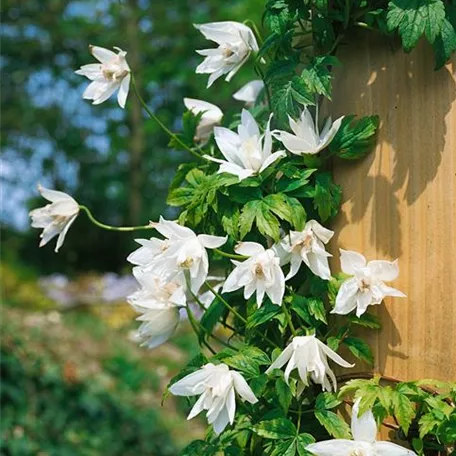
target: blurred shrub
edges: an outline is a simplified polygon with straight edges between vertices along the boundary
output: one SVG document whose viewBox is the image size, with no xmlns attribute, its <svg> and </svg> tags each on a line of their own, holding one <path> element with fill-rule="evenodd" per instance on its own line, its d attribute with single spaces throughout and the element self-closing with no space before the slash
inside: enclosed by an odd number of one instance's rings
<svg viewBox="0 0 456 456">
<path fill-rule="evenodd" d="M 46 455 L 51 456 L 93 456 L 97 455 L 124 456 L 134 455 L 167 456 L 177 453 L 168 433 L 153 410 L 138 408 L 121 402 L 115 394 L 105 391 L 95 381 L 80 381 L 66 368 L 62 369 L 55 361 L 43 355 L 31 357 L 19 335 L 9 333 L 3 336 L 1 355 L 2 380 L 1 385 L 2 418 L 0 428 L 1 433 L 0 454 L 8 456 Z"/>
</svg>

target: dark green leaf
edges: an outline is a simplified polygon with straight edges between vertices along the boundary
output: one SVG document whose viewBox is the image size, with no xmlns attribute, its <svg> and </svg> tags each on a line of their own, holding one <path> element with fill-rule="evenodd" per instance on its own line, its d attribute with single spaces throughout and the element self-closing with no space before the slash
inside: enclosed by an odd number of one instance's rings
<svg viewBox="0 0 456 456">
<path fill-rule="evenodd" d="M 295 437 L 297 433 L 295 425 L 289 420 L 285 418 L 278 418 L 273 420 L 263 421 L 259 423 L 252 428 L 254 432 L 260 436 L 265 438 L 278 440 L 279 439 L 285 439 Z"/>
<path fill-rule="evenodd" d="M 368 344 L 359 338 L 353 337 L 346 337 L 343 341 L 344 344 L 347 345 L 350 350 L 355 357 L 372 365 L 373 363 L 373 355 L 371 350 Z"/>
<path fill-rule="evenodd" d="M 292 400 L 292 393 L 287 383 L 283 379 L 279 378 L 276 379 L 275 388 L 279 402 L 285 414 L 287 413 Z"/>
</svg>

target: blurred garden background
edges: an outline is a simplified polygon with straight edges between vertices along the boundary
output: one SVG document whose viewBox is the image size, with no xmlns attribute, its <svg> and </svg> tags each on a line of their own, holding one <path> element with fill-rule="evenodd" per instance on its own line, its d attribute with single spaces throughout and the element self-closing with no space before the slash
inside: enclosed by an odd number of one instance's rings
<svg viewBox="0 0 456 456">
<path fill-rule="evenodd" d="M 172 341 L 152 351 L 139 347 L 131 337 L 137 325 L 134 313 L 123 299 L 136 287 L 125 257 L 135 249 L 134 237 L 147 237 L 147 233 L 126 234 L 102 231 L 90 224 L 83 214 L 77 219 L 58 255 L 50 244 L 39 250 L 39 231 L 29 228 L 28 210 L 45 205 L 37 193 L 36 184 L 68 192 L 79 202 L 89 207 L 99 220 L 115 225 L 140 224 L 157 219 L 160 214 L 173 218 L 174 212 L 165 206 L 168 185 L 179 164 L 191 158 L 185 153 L 168 148 L 168 138 L 152 120 L 147 119 L 131 93 L 125 111 L 119 108 L 114 98 L 96 107 L 81 98 L 88 81 L 73 71 L 93 60 L 87 49 L 89 44 L 110 48 L 117 45 L 128 52 L 127 58 L 146 102 L 173 131 L 180 131 L 184 97 L 204 99 L 221 107 L 228 118 L 243 106 L 231 95 L 256 75 L 247 67 L 228 84 L 220 80 L 207 91 L 207 77 L 193 73 L 201 58 L 194 51 L 207 45 L 192 24 L 224 20 L 252 19 L 260 25 L 263 1 L 172 0 L 3 0 L 1 36 L 2 105 L 1 164 L 1 372 L 1 454 L 18 456 L 35 455 L 174 455 L 187 443 L 204 433 L 202 424 L 186 421 L 187 401 L 169 398 L 161 405 L 166 383 L 197 353 L 197 341 L 184 324 Z"/>
</svg>

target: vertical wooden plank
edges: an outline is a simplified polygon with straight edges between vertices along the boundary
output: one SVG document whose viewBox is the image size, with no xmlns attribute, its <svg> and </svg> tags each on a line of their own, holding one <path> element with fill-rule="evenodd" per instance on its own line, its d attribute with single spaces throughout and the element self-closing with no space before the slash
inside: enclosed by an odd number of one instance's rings
<svg viewBox="0 0 456 456">
<path fill-rule="evenodd" d="M 406 299 L 387 299 L 385 304 L 371 309 L 382 318 L 383 328 L 378 335 L 368 335 L 377 359 L 373 371 L 407 380 L 429 378 L 456 381 L 456 81 L 456 57 L 444 68 L 435 73 L 432 49 L 424 42 L 410 54 L 403 53 L 371 34 L 362 34 L 352 41 L 357 44 L 343 47 L 338 55 L 344 66 L 336 72 L 333 100 L 330 110 L 333 117 L 349 113 L 360 115 L 379 114 L 381 122 L 378 144 L 374 153 L 359 162 L 337 161 L 334 165 L 335 180 L 342 185 L 344 194 L 342 210 L 332 227 L 336 233 L 332 246 L 335 257 L 333 269 L 339 268 L 337 247 L 360 251 L 370 259 L 399 259 L 400 278 L 391 285 L 408 294 Z"/>
</svg>

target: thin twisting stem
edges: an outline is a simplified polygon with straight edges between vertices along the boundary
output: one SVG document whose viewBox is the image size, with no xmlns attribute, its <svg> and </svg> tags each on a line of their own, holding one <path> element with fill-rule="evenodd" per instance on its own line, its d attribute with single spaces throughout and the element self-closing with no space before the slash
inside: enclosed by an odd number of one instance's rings
<svg viewBox="0 0 456 456">
<path fill-rule="evenodd" d="M 133 89 L 134 93 L 149 116 L 177 143 L 185 150 L 186 150 L 199 159 L 203 159 L 203 157 L 197 152 L 184 143 L 178 136 L 168 129 L 164 123 L 151 111 L 139 93 L 135 81 L 133 74 L 132 76 L 131 82 Z"/>
<path fill-rule="evenodd" d="M 103 229 L 111 231 L 130 232 L 140 230 L 145 230 L 156 229 L 152 224 L 137 226 L 128 226 L 118 227 L 105 224 L 95 219 L 91 212 L 87 207 L 83 205 L 79 205 L 79 208 L 84 211 L 87 215 L 90 221 L 97 226 Z"/>
<path fill-rule="evenodd" d="M 215 250 L 213 251 L 221 256 L 232 259 L 241 260 L 245 260 L 249 258 L 250 257 L 246 256 L 235 254 L 228 253 L 216 248 Z"/>
<path fill-rule="evenodd" d="M 214 295 L 239 319 L 245 324 L 247 324 L 247 320 L 233 307 L 218 293 L 215 290 L 206 280 L 205 284 Z M 278 345 L 273 341 L 266 336 L 261 333 L 262 332 L 257 331 L 258 334 L 266 341 L 272 345 L 276 347 L 278 347 Z"/>
</svg>

